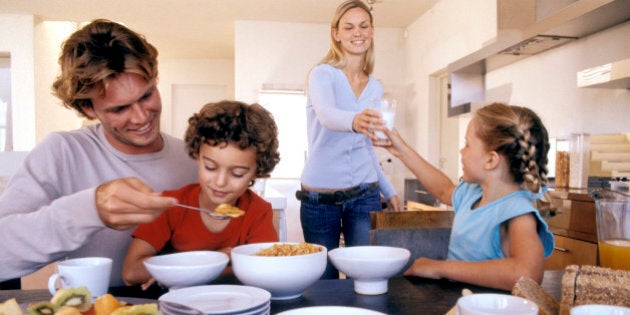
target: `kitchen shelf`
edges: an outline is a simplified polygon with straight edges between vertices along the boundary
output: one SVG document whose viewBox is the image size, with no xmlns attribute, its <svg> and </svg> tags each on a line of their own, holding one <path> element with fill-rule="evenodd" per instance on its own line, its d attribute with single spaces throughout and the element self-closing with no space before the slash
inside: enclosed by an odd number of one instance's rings
<svg viewBox="0 0 630 315">
<path fill-rule="evenodd" d="M 622 60 L 579 71 L 577 74 L 577 86 L 581 88 L 600 88 L 623 89 L 630 89 L 630 58 Z"/>
</svg>

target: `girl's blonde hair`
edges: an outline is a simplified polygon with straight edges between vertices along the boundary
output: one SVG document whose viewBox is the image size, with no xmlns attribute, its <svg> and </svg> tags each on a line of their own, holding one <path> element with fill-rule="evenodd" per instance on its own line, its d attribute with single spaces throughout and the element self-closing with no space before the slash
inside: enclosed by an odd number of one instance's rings
<svg viewBox="0 0 630 315">
<path fill-rule="evenodd" d="M 366 11 L 370 18 L 371 27 L 374 27 L 373 21 L 373 17 L 369 9 L 365 3 L 359 0 L 347 0 L 338 6 L 331 21 L 330 38 L 330 48 L 326 56 L 321 60 L 319 64 L 329 64 L 337 68 L 342 68 L 348 62 L 339 42 L 334 39 L 333 33 L 339 26 L 339 21 L 346 12 L 354 8 L 360 8 Z M 374 68 L 374 64 L 375 60 L 374 55 L 374 41 L 372 40 L 365 56 L 363 70 L 367 75 L 371 74 Z"/>
<path fill-rule="evenodd" d="M 477 135 L 485 143 L 486 149 L 495 151 L 508 159 L 510 173 L 513 175 L 515 182 L 522 184 L 529 190 L 536 193 L 540 191 L 541 187 L 547 185 L 547 169 L 549 145 L 548 132 L 537 114 L 530 109 L 524 107 L 512 106 L 500 103 L 494 103 L 477 110 L 475 117 L 478 121 Z"/>
</svg>

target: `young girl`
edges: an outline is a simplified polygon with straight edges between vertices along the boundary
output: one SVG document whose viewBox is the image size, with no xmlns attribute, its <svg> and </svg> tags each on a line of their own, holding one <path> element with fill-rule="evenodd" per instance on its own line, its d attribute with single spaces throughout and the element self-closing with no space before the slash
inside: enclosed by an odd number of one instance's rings
<svg viewBox="0 0 630 315">
<path fill-rule="evenodd" d="M 218 220 L 204 213 L 175 206 L 165 211 L 153 222 L 138 226 L 133 235 L 123 267 L 123 278 L 127 285 L 143 284 L 142 289 L 147 288 L 154 282 L 141 261 L 171 248 L 175 251 L 212 250 L 224 252 L 229 255 L 231 248 L 242 244 L 279 241 L 273 225 L 273 212 L 270 204 L 248 189 L 256 178 L 267 177 L 279 161 L 277 127 L 270 113 L 258 104 L 249 105 L 233 101 L 206 104 L 200 111 L 189 119 L 189 125 L 185 137 L 186 147 L 190 156 L 198 162 L 198 183 L 191 184 L 174 191 L 165 191 L 162 195 L 174 197 L 182 204 L 213 210 L 220 204 L 234 205 L 246 212 L 243 216 L 228 220 Z M 228 266 L 223 276 L 229 275 L 231 271 Z"/>
<path fill-rule="evenodd" d="M 465 138 L 467 144 L 460 150 L 463 167 L 463 180 L 455 186 L 441 171 L 431 165 L 406 144 L 396 131 L 383 130 L 391 139 L 386 148 L 412 171 L 429 192 L 445 204 L 453 205 L 455 212 L 450 241 L 447 261 L 438 261 L 420 257 L 404 274 L 437 279 L 445 278 L 487 287 L 510 290 L 521 276 L 527 276 L 540 283 L 543 277 L 544 258 L 550 255 L 553 249 L 553 237 L 535 207 L 533 202 L 546 184 L 548 143 L 548 134 L 539 117 L 531 109 L 495 103 L 478 110 L 468 126 Z"/>
</svg>

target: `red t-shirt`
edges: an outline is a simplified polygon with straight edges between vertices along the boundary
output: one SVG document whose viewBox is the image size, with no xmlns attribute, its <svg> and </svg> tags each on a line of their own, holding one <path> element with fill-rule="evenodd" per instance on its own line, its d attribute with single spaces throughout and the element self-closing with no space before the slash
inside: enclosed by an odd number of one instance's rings
<svg viewBox="0 0 630 315">
<path fill-rule="evenodd" d="M 213 250 L 245 244 L 278 241 L 278 236 L 273 225 L 273 212 L 270 204 L 249 189 L 238 200 L 237 207 L 245 211 L 244 215 L 232 219 L 222 232 L 214 233 L 206 228 L 201 219 L 200 212 L 179 207 L 172 207 L 163 212 L 157 219 L 150 223 L 139 225 L 131 236 L 148 241 L 159 253 L 169 241 L 176 251 Z M 198 197 L 202 187 L 198 184 L 191 184 L 174 191 L 166 191 L 161 194 L 165 196 L 171 196 L 177 198 L 180 203 L 192 206 L 199 207 Z"/>
</svg>

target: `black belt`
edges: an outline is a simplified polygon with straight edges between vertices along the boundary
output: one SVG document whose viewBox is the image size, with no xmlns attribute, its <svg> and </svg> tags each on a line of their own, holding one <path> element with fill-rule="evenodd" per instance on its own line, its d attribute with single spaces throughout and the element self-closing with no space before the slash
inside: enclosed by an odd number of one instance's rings
<svg viewBox="0 0 630 315">
<path fill-rule="evenodd" d="M 310 200 L 312 194 L 317 194 L 317 201 L 324 204 L 330 204 L 339 205 L 350 199 L 360 196 L 364 189 L 360 186 L 356 186 L 354 187 L 342 190 L 338 190 L 333 192 L 316 192 L 305 190 L 298 190 L 295 195 L 298 200 L 303 201 Z M 370 191 L 379 187 L 378 182 L 373 182 L 375 183 L 370 183 L 367 187 Z"/>
</svg>

